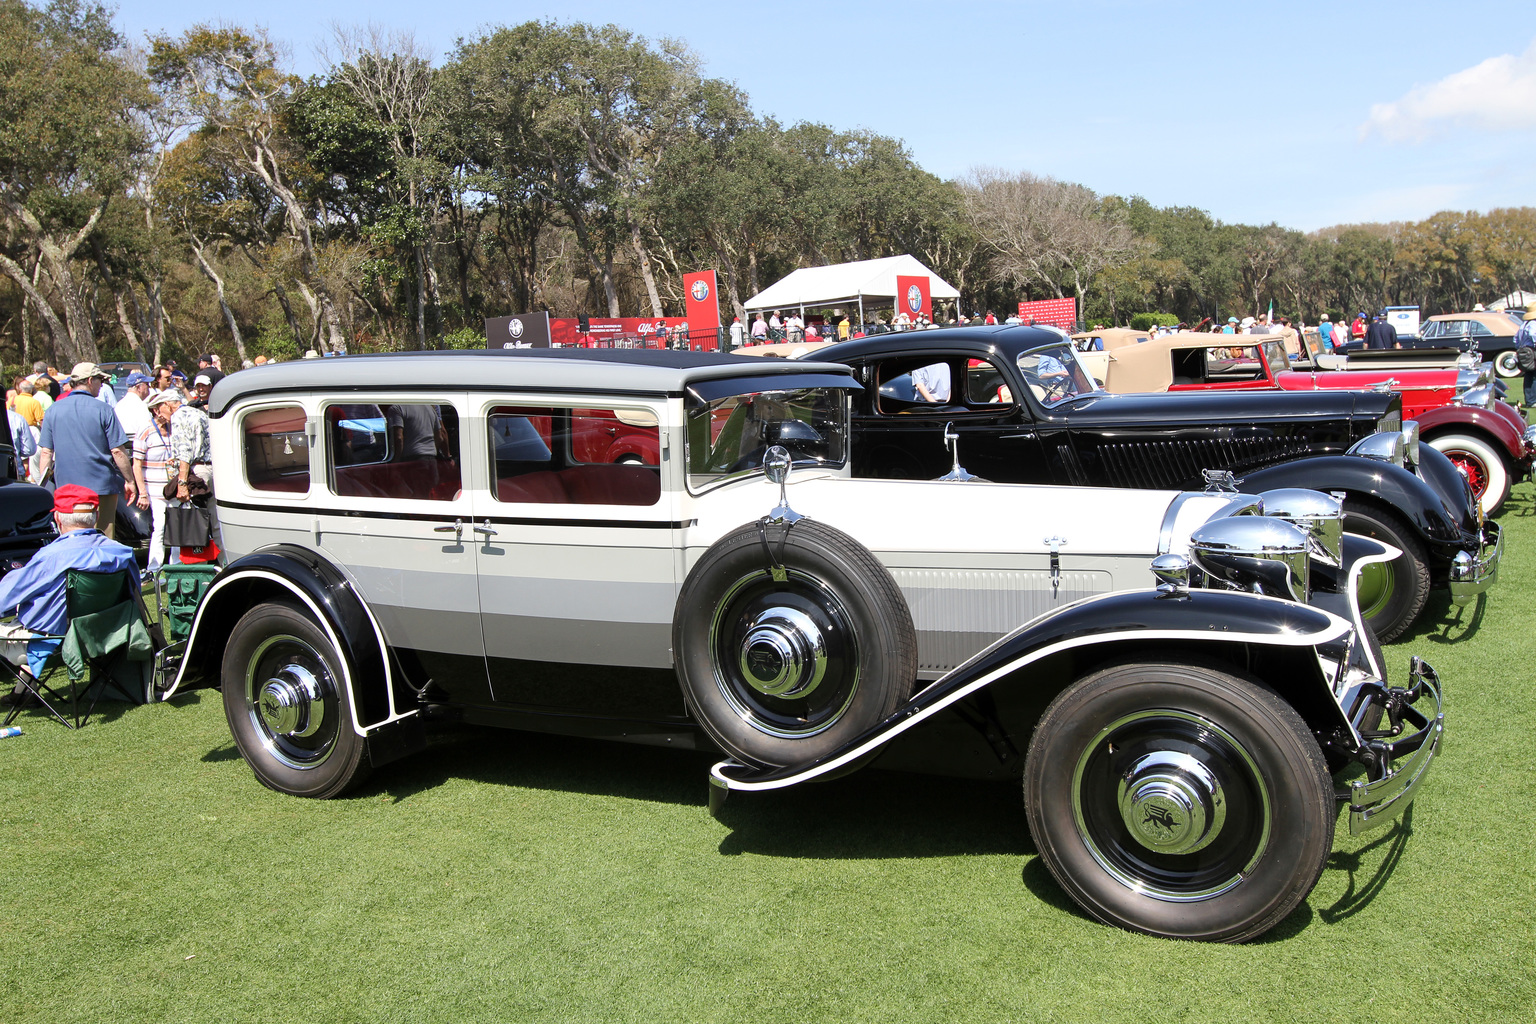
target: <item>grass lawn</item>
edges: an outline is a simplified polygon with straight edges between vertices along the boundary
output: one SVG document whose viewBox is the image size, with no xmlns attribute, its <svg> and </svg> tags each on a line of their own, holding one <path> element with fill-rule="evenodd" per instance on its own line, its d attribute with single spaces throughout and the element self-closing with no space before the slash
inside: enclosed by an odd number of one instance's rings
<svg viewBox="0 0 1536 1024">
<path fill-rule="evenodd" d="M 1356 841 L 1343 821 L 1326 871 L 1309 900 L 1261 942 L 1239 947 L 1182 944 L 1125 933 L 1088 921 L 1056 886 L 1033 850 L 1015 787 L 872 771 L 778 795 L 734 795 L 720 823 L 705 811 L 707 759 L 700 754 L 487 730 L 440 731 L 428 753 L 380 770 L 349 799 L 299 801 L 261 788 L 234 750 L 215 691 L 202 691 L 153 708 L 116 706 L 75 734 L 31 711 L 20 718 L 26 735 L 0 741 L 0 855 L 9 883 L 0 905 L 0 1018 L 12 1021 L 723 1021 L 1536 1021 L 1536 755 L 1522 737 L 1535 730 L 1529 668 L 1536 663 L 1536 504 L 1531 483 L 1519 485 L 1502 519 L 1508 537 L 1501 581 L 1485 605 L 1458 611 L 1437 595 L 1421 630 L 1386 650 L 1397 681 L 1415 652 L 1436 665 L 1447 685 L 1447 743 L 1408 820 Z"/>
</svg>

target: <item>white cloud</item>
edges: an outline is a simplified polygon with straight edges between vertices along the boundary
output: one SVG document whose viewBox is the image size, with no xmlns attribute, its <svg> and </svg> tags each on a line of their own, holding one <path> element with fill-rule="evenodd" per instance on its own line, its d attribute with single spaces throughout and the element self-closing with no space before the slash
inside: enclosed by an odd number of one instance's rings
<svg viewBox="0 0 1536 1024">
<path fill-rule="evenodd" d="M 1395 102 L 1374 104 L 1360 130 L 1362 139 L 1375 131 L 1388 140 L 1416 142 L 1463 127 L 1485 131 L 1521 131 L 1536 128 L 1536 39 L 1523 54 L 1496 56 L 1430 84 L 1415 86 Z"/>
</svg>

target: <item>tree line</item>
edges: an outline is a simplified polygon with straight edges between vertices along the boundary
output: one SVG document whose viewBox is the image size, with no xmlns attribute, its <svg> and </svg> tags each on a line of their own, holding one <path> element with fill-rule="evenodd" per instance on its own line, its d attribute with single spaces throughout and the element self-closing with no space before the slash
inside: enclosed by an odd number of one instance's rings
<svg viewBox="0 0 1536 1024">
<path fill-rule="evenodd" d="M 258 29 L 207 25 L 129 45 L 104 7 L 86 0 L 0 1 L 0 361 L 184 358 L 206 350 L 289 359 L 308 349 L 341 352 L 477 346 L 484 317 L 548 308 L 557 316 L 682 315 L 684 272 L 717 269 L 724 317 L 741 313 L 744 299 L 796 268 L 911 252 L 961 291 L 960 312 L 1004 311 L 1022 298 L 1077 297 L 1084 322 L 1125 323 L 1134 312 L 1165 311 L 1189 320 L 1277 308 L 1307 318 L 1414 302 L 1430 313 L 1466 308 L 1516 289 L 1536 291 L 1536 208 L 1439 214 L 1422 222 L 1350 225 L 1307 234 L 1279 227 L 1224 224 L 1200 209 L 1153 205 L 1026 173 L 981 168 L 950 182 L 923 171 L 900 140 L 816 123 L 781 124 L 756 112 L 735 84 L 702 74 L 700 58 L 676 40 L 651 41 L 618 27 L 538 22 L 484 30 L 436 61 L 408 34 L 379 30 L 337 31 L 321 74 L 302 79 L 287 68 L 281 47 Z"/>
</svg>

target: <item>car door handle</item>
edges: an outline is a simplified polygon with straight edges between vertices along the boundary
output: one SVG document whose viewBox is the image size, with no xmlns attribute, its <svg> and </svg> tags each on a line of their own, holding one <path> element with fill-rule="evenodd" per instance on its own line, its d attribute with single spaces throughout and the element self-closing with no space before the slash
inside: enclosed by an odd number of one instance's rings
<svg viewBox="0 0 1536 1024">
<path fill-rule="evenodd" d="M 494 536 L 498 535 L 498 531 L 491 527 L 488 522 L 485 524 L 470 524 L 473 531 L 484 536 Z"/>
<path fill-rule="evenodd" d="M 434 532 L 445 533 L 452 532 L 455 536 L 455 543 L 461 541 L 463 524 L 462 519 L 457 519 L 450 525 L 443 525 L 434 527 Z"/>
</svg>

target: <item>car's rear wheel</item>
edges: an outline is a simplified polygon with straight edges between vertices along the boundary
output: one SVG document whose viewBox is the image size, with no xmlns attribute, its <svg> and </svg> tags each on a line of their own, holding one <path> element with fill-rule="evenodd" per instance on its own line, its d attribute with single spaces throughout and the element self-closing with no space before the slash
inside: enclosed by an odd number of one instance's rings
<svg viewBox="0 0 1536 1024">
<path fill-rule="evenodd" d="M 803 519 L 794 525 L 752 523 L 733 531 L 708 550 L 691 571 L 679 595 L 674 616 L 674 653 L 685 698 L 706 732 L 727 752 L 746 762 L 769 767 L 800 763 L 826 755 L 886 718 L 910 694 L 916 677 L 916 638 L 909 611 L 894 578 L 870 552 L 838 529 Z"/>
<path fill-rule="evenodd" d="M 1082 678 L 1057 697 L 1037 724 L 1023 772 L 1026 813 L 1040 856 L 1060 884 L 1090 915 L 1106 923 L 1163 937 L 1235 942 L 1256 938 L 1287 916 L 1313 889 L 1331 849 L 1336 811 L 1332 786 L 1317 742 L 1293 708 L 1257 683 L 1205 665 L 1148 661 L 1122 664 Z"/>
<path fill-rule="evenodd" d="M 1480 501 L 1485 515 L 1490 516 L 1499 510 L 1509 494 L 1512 484 L 1511 475 L 1502 458 L 1486 440 L 1466 434 L 1446 434 L 1429 439 L 1427 443 L 1446 456 L 1467 480 L 1475 497 Z"/>
<path fill-rule="evenodd" d="M 1507 378 L 1518 377 L 1522 375 L 1515 351 L 1511 349 L 1500 352 L 1493 361 L 1499 375 Z"/>
<path fill-rule="evenodd" d="M 318 798 L 336 797 L 364 779 L 368 772 L 365 741 L 353 728 L 350 701 L 341 668 L 341 658 L 326 634 L 305 611 L 290 603 L 274 601 L 257 605 L 241 617 L 228 639 L 222 665 L 222 695 L 227 721 L 241 754 L 264 785 L 291 795 Z"/>
<path fill-rule="evenodd" d="M 1370 564 L 1362 570 L 1358 593 L 1362 614 L 1382 642 L 1390 642 L 1405 632 L 1426 605 L 1430 588 L 1430 574 L 1425 547 L 1403 521 L 1394 514 L 1371 503 L 1355 499 L 1346 499 L 1343 505 L 1345 530 L 1375 539 L 1398 548 L 1403 552 L 1402 556 L 1389 562 Z"/>
</svg>

